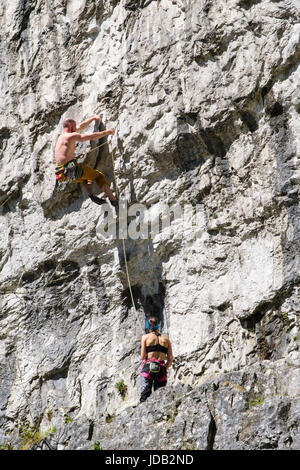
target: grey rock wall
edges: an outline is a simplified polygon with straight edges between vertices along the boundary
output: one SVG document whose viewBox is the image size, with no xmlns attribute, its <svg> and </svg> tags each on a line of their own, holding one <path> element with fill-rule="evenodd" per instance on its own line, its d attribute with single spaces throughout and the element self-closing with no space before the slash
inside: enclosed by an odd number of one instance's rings
<svg viewBox="0 0 300 470">
<path fill-rule="evenodd" d="M 0 3 L 0 226 L 0 326 L 0 446 L 37 446 L 43 435 L 57 449 L 92 448 L 96 441 L 104 448 L 154 448 L 159 437 L 161 448 L 230 449 L 299 448 L 299 239 L 299 140 L 300 120 L 299 67 L 300 51 L 299 0 L 221 1 L 159 0 L 155 1 L 13 0 Z M 101 112 L 104 126 L 117 128 L 117 133 L 106 145 L 86 155 L 85 161 L 104 172 L 113 181 L 112 150 L 115 156 L 116 179 L 122 200 L 147 206 L 150 222 L 154 224 L 158 213 L 177 203 L 197 209 L 197 222 L 174 217 L 171 228 L 166 227 L 144 239 L 126 239 L 126 254 L 138 319 L 132 304 L 125 268 L 122 240 L 100 236 L 105 222 L 102 208 L 94 205 L 75 182 L 55 189 L 53 149 L 64 118 L 71 115 L 78 121 Z M 175 360 L 169 375 L 169 388 L 139 406 L 139 344 L 146 315 L 158 312 L 163 330 L 173 342 Z M 123 380 L 128 389 L 123 401 L 116 386 Z M 90 144 L 78 145 L 79 155 L 91 150 Z M 114 437 L 115 424 L 127 431 Z"/>
</svg>

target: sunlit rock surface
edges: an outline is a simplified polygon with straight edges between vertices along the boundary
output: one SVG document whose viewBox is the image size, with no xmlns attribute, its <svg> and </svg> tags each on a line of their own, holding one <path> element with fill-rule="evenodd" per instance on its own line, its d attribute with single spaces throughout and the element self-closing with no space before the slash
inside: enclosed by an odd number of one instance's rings
<svg viewBox="0 0 300 470">
<path fill-rule="evenodd" d="M 11 0 L 0 4 L 0 287 L 1 293 L 0 332 L 0 446 L 45 446 L 24 440 L 26 425 L 57 449 L 92 449 L 96 444 L 104 449 L 139 448 L 186 449 L 299 449 L 299 334 L 300 288 L 299 157 L 300 106 L 299 77 L 300 44 L 299 1 L 235 0 L 226 1 L 152 0 L 69 1 Z M 64 118 L 72 116 L 79 122 L 94 114 L 102 114 L 102 128 L 115 127 L 117 134 L 98 150 L 85 154 L 99 143 L 77 145 L 81 160 L 104 172 L 113 187 L 112 151 L 120 200 L 134 208 L 136 202 L 146 207 L 151 229 L 143 239 L 126 238 L 125 251 L 138 319 L 132 304 L 126 272 L 123 245 L 116 222 L 116 237 L 103 237 L 104 213 L 75 182 L 55 188 L 53 149 Z M 175 360 L 169 374 L 169 386 L 139 406 L 139 344 L 147 315 L 154 313 L 160 315 L 162 330 L 172 341 Z M 188 209 L 187 217 L 173 215 L 170 226 L 159 223 L 158 215 L 174 205 Z M 123 400 L 117 386 L 123 380 L 128 389 Z M 116 437 L 115 428 L 124 429 Z M 99 129 L 92 124 L 88 131 Z"/>
</svg>

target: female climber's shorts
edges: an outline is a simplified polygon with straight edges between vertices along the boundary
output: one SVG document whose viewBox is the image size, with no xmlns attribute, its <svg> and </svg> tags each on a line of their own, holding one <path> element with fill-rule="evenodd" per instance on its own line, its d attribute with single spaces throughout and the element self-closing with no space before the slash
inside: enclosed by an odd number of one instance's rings
<svg viewBox="0 0 300 470">
<path fill-rule="evenodd" d="M 167 376 L 166 365 L 164 361 L 153 359 L 147 359 L 142 362 L 142 363 L 140 367 L 141 371 L 141 375 L 149 380 L 153 380 L 159 382 L 166 382 L 167 380 Z"/>
</svg>

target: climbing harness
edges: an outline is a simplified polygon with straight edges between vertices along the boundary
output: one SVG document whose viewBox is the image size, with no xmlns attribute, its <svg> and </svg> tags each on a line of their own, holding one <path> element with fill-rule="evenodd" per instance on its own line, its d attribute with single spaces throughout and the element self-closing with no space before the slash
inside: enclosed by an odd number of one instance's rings
<svg viewBox="0 0 300 470">
<path fill-rule="evenodd" d="M 144 360 L 143 360 L 141 365 L 139 368 L 140 372 L 141 370 L 141 375 L 149 379 L 160 380 L 158 381 L 165 380 L 166 380 L 166 365 L 164 361 L 155 359 L 146 359 Z"/>
<path fill-rule="evenodd" d="M 75 180 L 81 178 L 81 177 L 83 173 L 83 168 L 81 164 L 77 164 L 76 161 L 79 158 L 77 157 L 63 165 L 57 166 L 55 170 L 56 178 L 58 182 L 62 181 L 66 181 L 70 182 Z"/>
</svg>

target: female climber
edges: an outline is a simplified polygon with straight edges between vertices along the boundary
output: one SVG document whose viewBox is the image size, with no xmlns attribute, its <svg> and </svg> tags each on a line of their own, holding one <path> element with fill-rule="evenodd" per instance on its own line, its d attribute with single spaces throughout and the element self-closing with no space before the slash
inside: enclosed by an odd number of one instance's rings
<svg viewBox="0 0 300 470">
<path fill-rule="evenodd" d="M 142 336 L 141 345 L 141 355 L 142 361 L 141 370 L 141 393 L 140 402 L 144 402 L 152 393 L 152 385 L 154 386 L 154 390 L 163 387 L 167 384 L 167 371 L 173 361 L 172 345 L 168 337 L 159 333 L 159 324 L 157 316 L 152 316 L 147 322 L 147 326 L 149 333 Z M 167 363 L 164 362 L 167 356 Z"/>
</svg>

